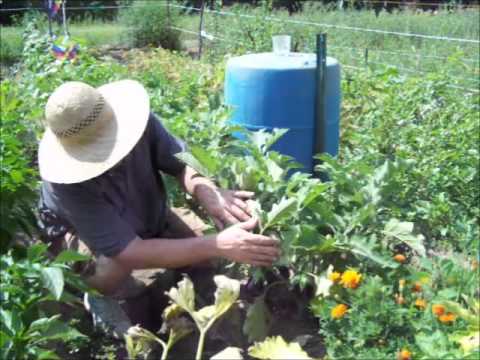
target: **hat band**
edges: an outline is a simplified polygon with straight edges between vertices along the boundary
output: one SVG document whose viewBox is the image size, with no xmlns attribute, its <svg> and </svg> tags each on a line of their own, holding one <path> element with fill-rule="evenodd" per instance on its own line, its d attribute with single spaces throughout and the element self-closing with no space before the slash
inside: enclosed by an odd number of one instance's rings
<svg viewBox="0 0 480 360">
<path fill-rule="evenodd" d="M 96 121 L 98 117 L 102 111 L 105 104 L 105 100 L 103 96 L 99 93 L 99 97 L 90 114 L 84 119 L 70 128 L 66 130 L 62 130 L 60 131 L 52 129 L 53 133 L 58 137 L 63 137 L 61 138 L 69 137 L 76 134 Z"/>
</svg>

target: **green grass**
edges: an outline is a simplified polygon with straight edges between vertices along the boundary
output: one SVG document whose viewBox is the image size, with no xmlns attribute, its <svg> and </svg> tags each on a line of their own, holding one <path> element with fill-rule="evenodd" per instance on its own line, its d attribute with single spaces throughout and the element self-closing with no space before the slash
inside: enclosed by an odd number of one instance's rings
<svg viewBox="0 0 480 360">
<path fill-rule="evenodd" d="M 87 47 L 97 47 L 105 45 L 120 45 L 124 43 L 124 36 L 123 38 L 124 29 L 120 24 L 108 22 L 88 21 L 86 22 L 76 23 L 70 24 L 69 29 L 70 34 L 74 38 L 82 39 Z M 16 61 L 20 58 L 22 51 L 22 34 L 23 30 L 21 26 L 2 27 L 0 33 L 0 63 L 5 64 L 10 64 Z M 57 34 L 63 34 L 63 29 L 55 25 L 53 30 Z"/>
</svg>

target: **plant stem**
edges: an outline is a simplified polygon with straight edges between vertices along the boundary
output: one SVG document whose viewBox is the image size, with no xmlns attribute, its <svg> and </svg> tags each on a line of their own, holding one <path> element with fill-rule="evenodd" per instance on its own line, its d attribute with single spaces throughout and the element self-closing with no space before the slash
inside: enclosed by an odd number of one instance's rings
<svg viewBox="0 0 480 360">
<path fill-rule="evenodd" d="M 200 334 L 198 343 L 196 355 L 195 360 L 201 360 L 202 355 L 203 351 L 204 343 L 205 339 L 206 329 L 202 330 L 200 330 Z"/>
</svg>

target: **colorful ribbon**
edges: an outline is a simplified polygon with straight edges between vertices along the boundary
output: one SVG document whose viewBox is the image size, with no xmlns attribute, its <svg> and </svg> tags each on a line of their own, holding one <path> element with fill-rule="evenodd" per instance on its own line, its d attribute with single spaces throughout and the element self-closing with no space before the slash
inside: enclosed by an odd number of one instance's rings
<svg viewBox="0 0 480 360">
<path fill-rule="evenodd" d="M 67 59 L 69 60 L 73 60 L 79 52 L 79 48 L 78 44 L 71 45 L 67 47 L 63 47 L 59 45 L 54 44 L 52 47 L 52 52 L 56 59 L 61 60 Z"/>
</svg>

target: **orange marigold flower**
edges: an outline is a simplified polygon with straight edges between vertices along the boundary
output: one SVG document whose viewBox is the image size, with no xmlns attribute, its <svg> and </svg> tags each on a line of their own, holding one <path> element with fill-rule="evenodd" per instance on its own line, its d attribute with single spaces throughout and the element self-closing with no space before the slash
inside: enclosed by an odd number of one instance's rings
<svg viewBox="0 0 480 360">
<path fill-rule="evenodd" d="M 432 307 L 432 313 L 436 315 L 436 316 L 440 316 L 444 314 L 445 312 L 445 307 L 443 305 L 439 304 L 433 304 Z"/>
<path fill-rule="evenodd" d="M 395 301 L 398 305 L 402 305 L 405 304 L 405 300 L 403 296 L 400 294 L 396 294 L 395 297 Z"/>
<path fill-rule="evenodd" d="M 397 355 L 397 359 L 400 360 L 410 360 L 412 359 L 412 355 L 411 352 L 406 349 L 402 349 Z"/>
<path fill-rule="evenodd" d="M 415 304 L 416 307 L 423 310 L 424 309 L 425 309 L 427 304 L 425 300 L 418 298 L 420 299 L 416 299 Z"/>
<path fill-rule="evenodd" d="M 357 272 L 353 270 L 348 270 L 343 273 L 341 277 L 340 284 L 341 284 L 346 288 L 354 289 L 358 287 L 361 281 L 362 275 Z"/>
<path fill-rule="evenodd" d="M 339 319 L 343 317 L 346 313 L 348 309 L 348 306 L 344 304 L 340 304 L 336 306 L 331 310 L 331 315 L 333 319 Z"/>
<path fill-rule="evenodd" d="M 328 276 L 331 281 L 335 283 L 338 283 L 340 281 L 341 277 L 341 273 L 337 272 L 333 272 Z"/>
<path fill-rule="evenodd" d="M 450 312 L 449 313 L 443 314 L 438 317 L 439 321 L 443 323 L 453 323 L 456 319 L 456 315 Z"/>
<path fill-rule="evenodd" d="M 422 290 L 422 286 L 420 282 L 417 282 L 413 285 L 412 290 L 414 292 L 421 292 Z"/>
<path fill-rule="evenodd" d="M 392 258 L 396 261 L 400 263 L 404 263 L 406 260 L 406 256 L 402 254 L 397 254 Z"/>
</svg>

